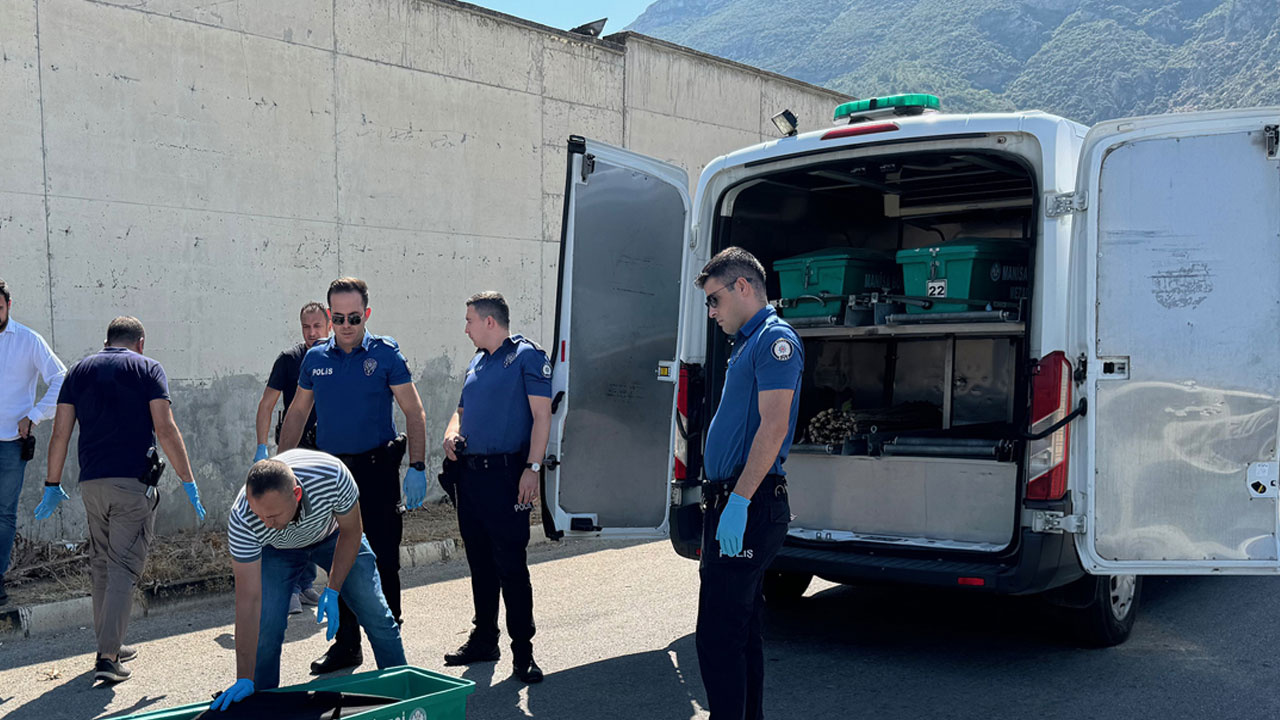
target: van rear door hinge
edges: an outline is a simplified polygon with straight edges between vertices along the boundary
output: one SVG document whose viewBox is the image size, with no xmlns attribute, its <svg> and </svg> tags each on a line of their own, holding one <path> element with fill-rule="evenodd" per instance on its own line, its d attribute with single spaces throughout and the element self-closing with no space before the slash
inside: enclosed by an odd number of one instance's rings
<svg viewBox="0 0 1280 720">
<path fill-rule="evenodd" d="M 1266 156 L 1269 159 L 1277 159 L 1280 155 L 1280 125 L 1268 125 L 1264 127 L 1264 133 Z"/>
<path fill-rule="evenodd" d="M 1031 510 L 1031 528 L 1033 532 L 1060 534 L 1064 533 L 1075 534 L 1084 534 L 1086 526 L 1085 517 L 1081 515 L 1066 515 L 1060 512 Z"/>
<path fill-rule="evenodd" d="M 1075 212 L 1081 212 L 1087 209 L 1087 195 L 1083 193 L 1070 192 L 1054 195 L 1050 195 L 1047 199 L 1045 214 L 1049 217 L 1058 217 Z"/>
</svg>

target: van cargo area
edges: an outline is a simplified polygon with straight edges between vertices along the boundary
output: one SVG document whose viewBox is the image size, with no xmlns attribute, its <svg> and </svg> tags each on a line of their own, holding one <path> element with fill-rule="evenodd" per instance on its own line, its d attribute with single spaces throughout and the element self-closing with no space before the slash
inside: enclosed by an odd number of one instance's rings
<svg viewBox="0 0 1280 720">
<path fill-rule="evenodd" d="M 766 268 L 769 297 L 802 337 L 807 357 L 795 441 L 786 466 L 793 519 L 788 544 L 874 543 L 992 553 L 1009 547 L 1017 535 L 1029 398 L 1027 326 L 1033 289 L 1037 185 L 1029 162 L 1014 154 L 974 149 L 961 152 L 931 151 L 810 160 L 740 182 L 719 198 L 713 250 L 735 245 L 752 252 Z M 708 326 L 708 409 L 714 412 L 731 346 L 728 339 L 712 322 Z"/>
</svg>

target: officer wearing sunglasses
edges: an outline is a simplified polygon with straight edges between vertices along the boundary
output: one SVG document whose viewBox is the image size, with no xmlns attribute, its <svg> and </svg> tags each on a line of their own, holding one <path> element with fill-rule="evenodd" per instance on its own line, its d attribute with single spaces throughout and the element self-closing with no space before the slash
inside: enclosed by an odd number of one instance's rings
<svg viewBox="0 0 1280 720">
<path fill-rule="evenodd" d="M 424 409 L 403 355 L 393 339 L 368 332 L 365 324 L 371 315 L 366 282 L 346 276 L 332 282 L 327 293 L 334 336 L 312 347 L 303 358 L 296 393 L 279 436 L 281 453 L 298 446 L 306 419 L 314 406 L 317 414 L 317 448 L 338 457 L 351 472 L 358 488 L 365 537 L 374 552 L 383 595 L 397 622 L 401 622 L 399 559 L 404 507 L 418 508 L 426 498 L 426 421 Z M 328 652 L 310 665 L 314 675 L 362 664 L 359 626 L 355 614 L 340 601 L 338 634 Z M 409 468 L 404 477 L 404 506 L 398 476 L 407 436 L 397 435 L 392 412 L 393 398 L 406 416 Z"/>
<path fill-rule="evenodd" d="M 764 662 L 762 624 L 764 575 L 784 542 L 790 518 L 784 467 L 794 435 L 805 352 L 796 332 L 767 302 L 764 268 L 757 258 L 742 248 L 729 247 L 712 258 L 694 282 L 704 292 L 708 315 L 733 341 L 720 401 L 709 427 L 704 451 L 703 522 L 696 646 L 709 707 L 713 718 L 763 718 Z"/>
</svg>

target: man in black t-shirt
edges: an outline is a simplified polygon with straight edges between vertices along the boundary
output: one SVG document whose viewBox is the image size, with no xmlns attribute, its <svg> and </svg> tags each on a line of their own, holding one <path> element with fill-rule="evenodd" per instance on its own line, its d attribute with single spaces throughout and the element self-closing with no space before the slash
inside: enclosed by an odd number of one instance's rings
<svg viewBox="0 0 1280 720">
<path fill-rule="evenodd" d="M 299 311 L 303 342 L 281 352 L 275 361 L 257 410 L 256 419 L 257 448 L 254 458 L 255 463 L 268 457 L 268 429 L 277 400 L 283 395 L 283 407 L 279 414 L 275 427 L 275 439 L 278 445 L 283 419 L 293 400 L 298 384 L 299 373 L 303 358 L 311 346 L 328 337 L 331 329 L 329 318 L 324 305 L 317 302 L 309 302 Z M 299 576 L 290 605 L 290 614 L 302 612 L 302 604 L 315 605 L 319 596 L 312 587 L 316 577 L 315 566 L 308 565 Z M 315 450 L 316 413 L 313 409 L 308 419 L 299 446 Z"/>
</svg>

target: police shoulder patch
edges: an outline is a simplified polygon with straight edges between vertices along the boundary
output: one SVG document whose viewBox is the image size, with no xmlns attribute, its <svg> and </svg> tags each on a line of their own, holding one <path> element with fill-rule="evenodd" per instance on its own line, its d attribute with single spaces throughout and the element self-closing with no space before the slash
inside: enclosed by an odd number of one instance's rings
<svg viewBox="0 0 1280 720">
<path fill-rule="evenodd" d="M 552 367 L 550 362 L 544 362 L 542 369 L 542 373 L 545 378 L 552 378 Z"/>
<path fill-rule="evenodd" d="M 774 358 L 779 361 L 784 362 L 790 359 L 794 353 L 794 347 L 790 340 L 783 338 L 779 338 L 772 343 L 771 348 L 771 352 Z"/>
</svg>

